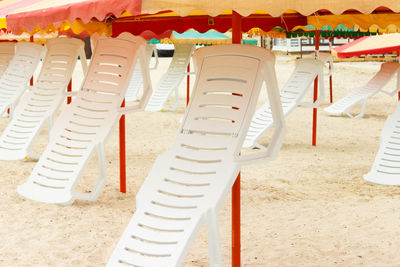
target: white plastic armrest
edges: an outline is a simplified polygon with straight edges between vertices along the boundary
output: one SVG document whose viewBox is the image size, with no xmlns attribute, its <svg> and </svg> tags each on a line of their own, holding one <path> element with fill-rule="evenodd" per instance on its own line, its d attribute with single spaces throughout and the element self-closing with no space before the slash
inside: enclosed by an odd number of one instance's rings
<svg viewBox="0 0 400 267">
<path fill-rule="evenodd" d="M 127 114 L 143 110 L 143 109 L 140 104 L 138 104 L 134 106 L 120 108 L 119 112 L 123 114 Z"/>
<path fill-rule="evenodd" d="M 280 97 L 278 83 L 277 83 L 274 65 L 272 63 L 263 70 L 263 75 L 266 82 L 267 87 L 267 91 L 274 124 L 274 132 L 270 142 L 267 149 L 257 153 L 246 155 L 236 155 L 235 159 L 239 164 L 244 165 L 256 163 L 264 161 L 272 160 L 276 158 L 279 152 L 286 132 L 286 128 Z"/>
<path fill-rule="evenodd" d="M 398 93 L 400 88 L 396 88 L 395 90 L 391 91 L 387 91 L 382 89 L 381 92 L 386 94 L 390 96 L 393 96 Z"/>
<path fill-rule="evenodd" d="M 86 54 L 84 48 L 84 46 L 82 46 L 79 50 L 79 55 L 83 71 L 84 76 L 85 75 L 87 71 L 88 66 L 87 65 L 87 61 Z"/>
<path fill-rule="evenodd" d="M 68 91 L 64 93 L 68 96 L 73 96 L 77 95 L 78 92 L 76 91 L 72 91 L 68 92 Z"/>
<path fill-rule="evenodd" d="M 319 107 L 320 103 L 324 100 L 325 95 L 324 84 L 324 79 L 323 72 L 319 72 L 318 75 L 318 96 L 316 101 L 314 102 L 308 103 L 310 102 L 300 102 L 299 105 L 309 107 L 315 108 Z M 313 94 L 314 96 L 314 93 Z"/>
<path fill-rule="evenodd" d="M 153 50 L 152 54 L 153 52 L 155 56 L 154 55 L 155 59 L 155 63 L 154 66 L 150 67 L 151 70 L 157 69 L 157 68 L 159 64 L 159 60 L 157 50 L 154 46 Z"/>
<path fill-rule="evenodd" d="M 262 152 L 258 152 L 253 154 L 245 155 L 235 156 L 236 161 L 242 165 L 245 165 L 257 163 L 268 161 L 270 161 L 276 158 L 282 143 L 284 135 L 286 128 L 284 124 L 277 127 L 276 126 L 275 132 L 266 150 L 262 150 Z"/>
<path fill-rule="evenodd" d="M 399 70 L 396 75 L 397 75 L 396 87 L 395 90 L 391 91 L 387 91 L 382 89 L 380 91 L 390 96 L 394 96 L 396 94 L 400 91 L 400 70 Z"/>
</svg>

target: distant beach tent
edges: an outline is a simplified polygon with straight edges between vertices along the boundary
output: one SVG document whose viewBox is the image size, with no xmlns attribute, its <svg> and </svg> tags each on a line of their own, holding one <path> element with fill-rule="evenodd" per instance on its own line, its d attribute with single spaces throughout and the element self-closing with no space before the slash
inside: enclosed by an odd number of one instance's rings
<svg viewBox="0 0 400 267">
<path fill-rule="evenodd" d="M 192 29 L 179 34 L 178 32 L 174 31 L 171 36 L 170 39 L 173 43 L 186 44 L 205 44 L 203 45 L 212 44 L 228 44 L 232 42 L 232 39 L 228 36 L 215 30 L 210 30 L 204 33 L 201 33 L 195 30 Z"/>
<path fill-rule="evenodd" d="M 354 41 L 344 45 L 334 48 L 333 51 L 337 53 L 337 56 L 341 58 L 358 56 L 372 54 L 377 54 L 392 53 L 396 51 L 400 51 L 400 33 L 393 33 L 389 34 L 380 35 L 372 36 L 367 36 Z"/>
</svg>

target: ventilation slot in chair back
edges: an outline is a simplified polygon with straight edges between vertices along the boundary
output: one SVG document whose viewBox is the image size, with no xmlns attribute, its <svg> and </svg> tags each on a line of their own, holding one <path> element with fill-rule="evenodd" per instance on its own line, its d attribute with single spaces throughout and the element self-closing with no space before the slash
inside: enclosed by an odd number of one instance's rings
<svg viewBox="0 0 400 267">
<path fill-rule="evenodd" d="M 258 68 L 254 66 L 259 64 L 259 60 L 243 56 L 242 60 L 243 64 L 237 66 L 237 57 L 227 56 L 215 56 L 204 59 L 202 67 L 201 75 L 197 80 L 197 89 L 194 95 L 191 96 L 190 111 L 187 115 L 182 127 L 182 133 L 187 134 L 196 134 L 210 136 L 220 139 L 229 139 L 237 137 L 239 132 L 243 126 L 243 119 L 246 114 L 248 104 L 252 96 L 252 90 L 258 73 L 252 73 L 250 71 Z"/>
<path fill-rule="evenodd" d="M 15 42 L 0 42 L 0 78 L 1 76 L 7 68 L 10 62 L 15 54 Z"/>
</svg>

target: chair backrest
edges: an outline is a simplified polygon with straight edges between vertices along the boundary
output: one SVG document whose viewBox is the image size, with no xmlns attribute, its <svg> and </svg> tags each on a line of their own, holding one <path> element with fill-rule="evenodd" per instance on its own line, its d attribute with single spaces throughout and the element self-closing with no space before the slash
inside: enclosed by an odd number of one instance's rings
<svg viewBox="0 0 400 267">
<path fill-rule="evenodd" d="M 144 54 L 145 52 L 144 39 L 125 34 L 121 34 L 119 38 L 108 38 L 100 37 L 97 41 L 94 52 L 95 56 L 92 60 L 82 86 L 81 90 L 93 92 L 100 94 L 107 94 L 111 96 L 118 95 L 121 99 L 125 96 L 126 86 L 129 81 L 128 77 L 130 76 L 134 67 L 131 63 L 137 59 L 137 52 L 140 48 Z M 134 49 L 126 49 L 134 44 Z M 124 91 L 120 88 L 125 88 Z"/>
<path fill-rule="evenodd" d="M 35 88 L 45 90 L 52 90 L 66 87 L 70 80 L 72 72 L 75 67 L 76 61 L 84 45 L 84 41 L 74 38 L 61 37 L 48 40 L 46 43 L 47 49 L 47 54 L 43 62 L 43 66 L 36 82 Z"/>
<path fill-rule="evenodd" d="M 63 113 L 60 117 L 68 119 L 68 125 L 71 134 L 78 133 L 87 133 L 86 137 L 90 137 L 91 141 L 95 142 L 103 142 L 106 137 L 109 133 L 108 129 L 113 127 L 115 120 L 121 116 L 119 110 L 125 96 L 130 77 L 135 66 L 135 61 L 139 58 L 146 64 L 145 46 L 146 42 L 143 38 L 134 36 L 128 33 L 122 33 L 118 38 L 112 38 L 100 37 L 97 41 L 87 73 L 80 90 L 71 105 L 71 114 Z M 58 120 L 54 128 L 63 131 L 65 127 L 60 127 L 64 122 Z M 55 136 L 59 133 L 55 131 L 50 134 Z"/>
<path fill-rule="evenodd" d="M 17 43 L 15 55 L 10 62 L 9 65 L 3 74 L 0 80 L 0 87 L 5 86 L 5 87 L 14 86 L 21 87 L 21 82 L 31 78 L 36 67 L 39 62 L 43 57 L 45 53 L 45 48 L 41 45 L 33 43 Z M 23 84 L 25 86 L 27 85 Z"/>
<path fill-rule="evenodd" d="M 1 76 L 8 66 L 9 63 L 15 54 L 15 46 L 16 42 L 0 42 L 0 78 Z"/>
<path fill-rule="evenodd" d="M 15 103 L 23 92 L 28 86 L 29 79 L 31 78 L 39 62 L 43 57 L 45 53 L 45 48 L 41 45 L 33 43 L 16 43 L 16 53 L 6 70 L 0 78 L 0 115 L 11 105 Z"/>
<path fill-rule="evenodd" d="M 193 58 L 197 75 L 195 89 L 184 117 L 180 132 L 177 137 L 175 145 L 202 148 L 218 151 L 225 150 L 227 155 L 237 155 L 240 151 L 255 108 L 262 82 L 271 79 L 272 76 L 265 77 L 265 73 L 271 73 L 275 78 L 275 72 L 274 68 L 275 58 L 271 52 L 267 53 L 265 49 L 237 45 L 221 45 L 206 49 L 208 54 L 204 54 L 202 49 L 197 50 Z M 240 50 L 243 55 L 237 55 Z"/>
<path fill-rule="evenodd" d="M 47 52 L 45 59 L 43 61 L 43 66 L 31 92 L 23 98 L 17 108 L 16 112 L 21 116 L 32 116 L 31 112 L 35 114 L 36 121 L 39 118 L 44 119 L 48 116 L 52 116 L 66 96 L 63 92 L 64 92 L 72 76 L 73 71 L 75 67 L 78 56 L 81 50 L 83 50 L 84 42 L 75 38 L 60 37 L 60 38 L 51 39 L 46 42 Z"/>
<path fill-rule="evenodd" d="M 384 62 L 386 63 L 382 63 L 379 72 L 371 79 L 368 82 L 364 87 L 367 90 L 375 90 L 382 89 L 398 71 L 399 66 L 397 62 Z"/>
</svg>

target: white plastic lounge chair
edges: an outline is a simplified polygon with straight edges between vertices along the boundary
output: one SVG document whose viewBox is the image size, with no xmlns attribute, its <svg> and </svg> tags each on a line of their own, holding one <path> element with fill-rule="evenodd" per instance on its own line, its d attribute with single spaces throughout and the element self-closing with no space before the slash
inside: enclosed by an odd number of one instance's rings
<svg viewBox="0 0 400 267">
<path fill-rule="evenodd" d="M 0 42 L 0 78 L 8 66 L 9 63 L 15 54 L 15 46 L 16 42 Z"/>
<path fill-rule="evenodd" d="M 11 61 L 3 74 L 0 78 L 0 116 L 4 115 L 9 109 L 11 117 L 16 103 L 28 87 L 28 83 L 39 63 L 39 62 L 43 57 L 45 53 L 45 48 L 40 45 L 32 43 L 17 43 L 15 55 Z"/>
<path fill-rule="evenodd" d="M 400 185 L 400 103 L 396 110 L 393 114 L 389 116 L 386 122 L 381 135 L 380 146 L 374 162 L 370 171 L 370 172 L 363 176 L 365 180 L 374 183 L 388 185 Z"/>
<path fill-rule="evenodd" d="M 22 97 L 14 112 L 13 117 L 6 128 L 0 136 L 0 160 L 21 160 L 27 158 L 38 158 L 38 155 L 28 152 L 31 146 L 43 128 L 44 124 L 47 122 L 49 126 L 49 134 L 53 122 L 53 118 L 66 96 L 66 89 L 71 78 L 79 55 L 81 56 L 81 60 L 84 72 L 86 69 L 86 59 L 84 51 L 84 44 L 81 40 L 73 38 L 57 38 L 46 41 L 47 52 L 41 71 L 35 84 L 32 89 Z"/>
<path fill-rule="evenodd" d="M 111 267 L 120 266 L 180 266 L 203 223 L 207 226 L 209 242 L 210 266 L 221 266 L 221 261 L 217 213 L 225 197 L 230 191 L 242 165 L 273 159 L 279 151 L 284 136 L 284 125 L 274 67 L 274 55 L 267 50 L 251 46 L 235 45 L 221 45 L 197 49 L 193 57 L 196 68 L 196 83 L 180 129 L 171 149 L 158 157 L 136 198 L 136 211 L 115 249 L 107 265 Z M 276 129 L 267 151 L 263 151 L 252 155 L 239 156 L 246 132 L 253 114 L 263 79 L 266 82 Z"/>
<path fill-rule="evenodd" d="M 177 108 L 179 99 L 178 90 L 180 84 L 187 74 L 187 67 L 190 61 L 191 55 L 195 49 L 195 45 L 189 44 L 174 44 L 175 48 L 174 54 L 171 62 L 169 67 L 167 71 L 161 78 L 154 90 L 152 95 L 146 107 L 146 111 L 160 111 L 164 109 L 167 110 L 174 110 Z M 174 90 L 175 94 L 175 102 L 172 108 L 166 108 L 165 104 Z"/>
<path fill-rule="evenodd" d="M 379 71 L 367 84 L 352 92 L 343 98 L 329 106 L 323 110 L 330 115 L 336 116 L 340 116 L 344 114 L 352 118 L 359 118 L 363 116 L 365 112 L 366 104 L 368 99 L 373 96 L 379 92 L 383 92 L 387 94 L 392 96 L 398 92 L 400 88 L 399 79 L 400 64 L 395 62 L 389 63 L 383 63 Z M 382 90 L 385 86 L 391 79 L 398 72 L 397 81 L 397 85 L 394 91 L 389 92 Z M 359 114 L 354 116 L 349 113 L 349 109 L 358 104 L 362 103 L 361 110 Z"/>
<path fill-rule="evenodd" d="M 127 32 L 114 39 L 101 37 L 99 38 L 81 89 L 76 96 L 73 102 L 64 109 L 51 131 L 50 142 L 34 168 L 27 182 L 18 187 L 18 193 L 25 198 L 42 202 L 68 205 L 76 199 L 95 201 L 105 184 L 106 175 L 105 142 L 115 124 L 124 113 L 143 109 L 151 93 L 151 89 L 148 68 L 142 68 L 145 88 L 141 102 L 128 108 L 120 108 L 125 95 L 128 83 L 138 57 L 143 65 L 147 65 L 147 57 L 145 53 L 145 40 L 140 37 L 135 37 Z M 90 194 L 73 192 L 76 186 L 93 154 L 96 149 L 98 154 L 99 170 L 99 180 Z"/>
<path fill-rule="evenodd" d="M 303 105 L 313 107 L 317 107 L 324 97 L 324 90 L 323 71 L 324 61 L 312 59 L 297 59 L 295 69 L 280 92 L 280 97 L 282 104 L 284 117 L 288 115 L 299 105 Z M 273 125 L 273 120 L 269 102 L 266 102 L 262 107 L 257 110 L 252 120 L 243 145 L 244 148 L 251 148 L 255 147 L 264 148 L 263 146 L 257 143 L 258 139 L 262 137 Z M 318 100 L 314 103 L 308 103 L 300 102 L 306 93 L 312 86 L 316 76 L 319 76 L 319 89 Z"/>
<path fill-rule="evenodd" d="M 125 99 L 129 102 L 131 101 L 135 101 L 137 98 L 138 93 L 141 88 L 143 88 L 143 82 L 141 68 L 140 63 L 138 62 L 135 67 L 132 77 L 129 83 Z M 147 44 L 146 49 L 146 53 L 148 57 L 148 58 L 149 65 L 152 57 L 152 55 L 154 51 L 155 58 L 155 62 L 154 66 L 149 69 L 156 69 L 159 63 L 158 58 L 157 50 L 155 46 L 151 44 Z"/>
</svg>

